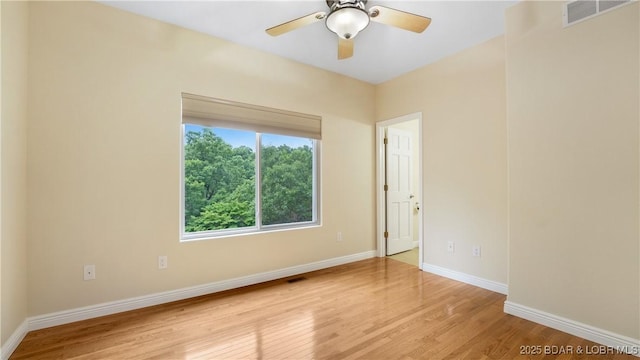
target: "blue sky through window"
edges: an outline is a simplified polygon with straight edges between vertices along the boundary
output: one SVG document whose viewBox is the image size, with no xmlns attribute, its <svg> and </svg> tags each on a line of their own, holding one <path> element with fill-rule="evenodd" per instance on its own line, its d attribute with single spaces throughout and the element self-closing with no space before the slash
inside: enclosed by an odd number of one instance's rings
<svg viewBox="0 0 640 360">
<path fill-rule="evenodd" d="M 232 129 L 218 128 L 213 128 L 213 132 L 223 139 L 233 147 L 246 146 L 254 150 L 256 141 L 255 132 Z M 264 134 L 262 140 L 264 146 L 279 146 L 285 144 L 293 148 L 305 146 L 312 147 L 312 139 L 270 134 Z M 196 132 L 201 132 L 204 127 L 202 126 L 190 124 L 185 124 L 185 134 L 191 131 Z"/>
</svg>

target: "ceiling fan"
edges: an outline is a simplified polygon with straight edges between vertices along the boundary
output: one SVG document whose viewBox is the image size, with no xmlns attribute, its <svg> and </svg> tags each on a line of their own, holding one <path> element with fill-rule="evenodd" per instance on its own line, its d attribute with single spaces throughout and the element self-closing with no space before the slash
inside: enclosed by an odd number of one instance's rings
<svg viewBox="0 0 640 360">
<path fill-rule="evenodd" d="M 352 56 L 354 47 L 353 38 L 372 21 L 419 33 L 423 32 L 431 22 L 430 18 L 382 6 L 371 6 L 368 11 L 365 6 L 368 0 L 325 0 L 330 9 L 328 13 L 320 11 L 284 23 L 267 29 L 267 33 L 272 36 L 277 36 L 324 19 L 327 28 L 338 35 L 338 60 L 346 59 Z"/>
</svg>

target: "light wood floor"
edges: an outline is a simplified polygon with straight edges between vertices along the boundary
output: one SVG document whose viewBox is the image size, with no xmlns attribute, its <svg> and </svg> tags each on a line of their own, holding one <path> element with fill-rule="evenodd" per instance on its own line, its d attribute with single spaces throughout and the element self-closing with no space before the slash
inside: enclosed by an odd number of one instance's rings
<svg viewBox="0 0 640 360">
<path fill-rule="evenodd" d="M 388 256 L 387 257 L 394 260 L 401 261 L 408 264 L 415 266 L 413 267 L 418 267 L 419 261 L 419 250 L 418 248 L 414 248 L 412 249 L 407 251 L 392 255 Z"/>
<path fill-rule="evenodd" d="M 571 346 L 575 349 L 597 344 L 502 313 L 505 296 L 499 294 L 420 271 L 414 266 L 384 258 L 376 258 L 306 274 L 304 280 L 289 282 L 282 280 L 51 328 L 29 333 L 10 359 L 317 359 L 499 359 L 524 358 L 549 359 L 557 356 L 519 356 L 525 346 Z M 625 355 L 608 355 L 600 358 L 617 359 L 636 359 Z M 587 358 L 575 355 L 561 358 Z"/>
</svg>

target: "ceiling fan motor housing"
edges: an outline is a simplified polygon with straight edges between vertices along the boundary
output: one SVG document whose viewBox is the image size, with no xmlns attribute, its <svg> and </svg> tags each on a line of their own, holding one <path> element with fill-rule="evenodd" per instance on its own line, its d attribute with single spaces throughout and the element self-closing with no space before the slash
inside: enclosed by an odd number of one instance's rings
<svg viewBox="0 0 640 360">
<path fill-rule="evenodd" d="M 329 7 L 332 11 L 334 10 L 334 6 L 363 6 L 361 7 L 364 11 L 364 6 L 367 2 L 369 0 L 326 0 L 326 2 Z"/>
</svg>

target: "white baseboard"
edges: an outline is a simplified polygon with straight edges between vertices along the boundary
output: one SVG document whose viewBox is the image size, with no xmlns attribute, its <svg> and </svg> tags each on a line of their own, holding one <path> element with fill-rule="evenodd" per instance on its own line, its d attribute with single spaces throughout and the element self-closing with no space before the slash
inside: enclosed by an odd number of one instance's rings
<svg viewBox="0 0 640 360">
<path fill-rule="evenodd" d="M 24 320 L 7 340 L 2 346 L 0 350 L 0 359 L 7 360 L 15 350 L 24 338 L 28 332 L 28 320 Z"/>
<path fill-rule="evenodd" d="M 506 295 L 508 294 L 508 288 L 507 284 L 501 283 L 483 278 L 449 269 L 435 265 L 424 263 L 422 265 L 422 270 L 431 273 L 445 277 L 479 287 L 496 292 Z"/>
<path fill-rule="evenodd" d="M 375 257 L 376 252 L 372 250 L 364 252 L 281 269 L 201 285 L 131 298 L 52 313 L 36 316 L 28 319 L 28 330 L 30 331 L 69 323 L 112 314 L 185 299 L 255 284 L 322 269 Z"/>
<path fill-rule="evenodd" d="M 504 312 L 537 323 L 601 344 L 611 348 L 615 352 L 619 351 L 640 357 L 640 339 L 635 339 L 621 335 L 572 320 L 529 307 L 508 301 L 505 301 L 504 308 Z"/>
</svg>

